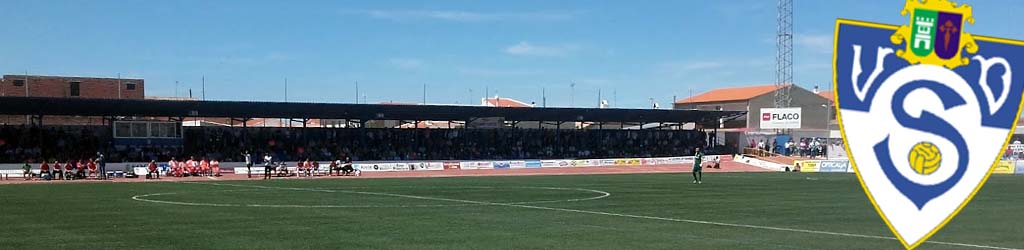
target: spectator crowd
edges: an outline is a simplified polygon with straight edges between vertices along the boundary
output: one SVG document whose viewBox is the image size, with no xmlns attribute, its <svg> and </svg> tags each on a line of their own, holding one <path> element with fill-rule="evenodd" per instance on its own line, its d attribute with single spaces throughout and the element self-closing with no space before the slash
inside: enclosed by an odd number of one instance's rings
<svg viewBox="0 0 1024 250">
<path fill-rule="evenodd" d="M 222 128 L 185 129 L 184 138 L 185 154 L 233 160 L 246 150 L 253 150 L 273 154 L 275 158 L 290 161 L 305 159 L 330 159 L 350 157 L 357 161 L 390 160 L 456 160 L 499 159 L 580 158 L 649 157 L 685 155 L 692 154 L 693 147 L 706 145 L 706 134 L 697 131 L 679 130 L 549 130 L 527 129 L 342 129 Z"/>
<path fill-rule="evenodd" d="M 749 144 L 751 148 L 755 148 L 767 153 L 789 156 L 808 157 L 810 158 L 823 157 L 827 155 L 830 147 L 829 143 L 831 143 L 833 148 L 841 148 L 842 144 L 842 140 L 837 139 L 833 140 L 826 140 L 826 138 L 812 137 L 799 138 L 797 141 L 790 139 L 783 144 L 780 144 L 773 138 L 767 141 L 763 139 L 755 142 L 752 138 Z"/>
<path fill-rule="evenodd" d="M 100 126 L 58 126 L 46 127 L 0 126 L 0 163 L 87 161 L 98 152 L 106 153 L 108 162 L 167 162 L 173 159 L 206 159 L 226 162 L 243 161 L 243 152 L 250 151 L 257 155 L 271 154 L 274 158 L 282 161 L 347 159 L 358 161 L 393 160 L 478 160 L 580 158 L 658 157 L 667 156 L 692 155 L 695 147 L 707 147 L 708 136 L 703 132 L 691 130 L 567 130 L 537 129 L 393 129 L 279 128 L 185 127 L 180 140 L 175 144 L 159 146 L 114 143 L 107 128 Z"/>
</svg>

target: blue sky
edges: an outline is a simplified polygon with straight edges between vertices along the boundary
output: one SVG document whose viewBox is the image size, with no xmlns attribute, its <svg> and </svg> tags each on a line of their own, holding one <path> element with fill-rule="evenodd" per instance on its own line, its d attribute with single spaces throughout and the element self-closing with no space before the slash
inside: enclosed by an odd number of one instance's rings
<svg viewBox="0 0 1024 250">
<path fill-rule="evenodd" d="M 613 107 L 645 107 L 651 97 L 666 107 L 674 95 L 681 99 L 713 88 L 774 82 L 775 1 L 530 1 L 103 1 L 40 1 L 4 0 L 0 4 L 5 13 L 0 31 L 5 36 L 0 51 L 0 72 L 8 74 L 32 74 L 146 78 L 147 95 L 173 97 L 177 80 L 179 96 L 187 95 L 189 88 L 198 97 L 201 77 L 206 76 L 207 99 L 283 101 L 284 78 L 289 78 L 289 101 L 328 102 L 355 102 L 355 81 L 368 102 L 421 102 L 425 83 L 428 103 L 478 103 L 486 90 L 491 94 L 540 104 L 542 88 L 548 95 L 548 106 L 571 106 L 574 92 L 576 106 L 596 107 L 598 88 Z M 835 1 L 795 0 L 795 81 L 806 88 L 827 83 L 831 77 L 831 42 L 834 22 L 837 17 L 895 24 L 908 22 L 898 13 L 904 1 Z M 1024 1 L 1010 0 L 971 1 L 977 22 L 967 28 L 970 33 L 1024 40 L 1024 29 L 1017 27 L 1015 15 L 1024 9 Z"/>
</svg>

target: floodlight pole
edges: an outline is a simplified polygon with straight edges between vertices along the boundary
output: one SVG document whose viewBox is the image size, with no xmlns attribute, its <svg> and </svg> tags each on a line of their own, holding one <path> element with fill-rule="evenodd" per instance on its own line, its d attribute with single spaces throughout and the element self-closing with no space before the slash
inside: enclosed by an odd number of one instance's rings
<svg viewBox="0 0 1024 250">
<path fill-rule="evenodd" d="M 575 82 L 571 82 L 570 86 L 571 90 L 571 103 L 570 107 L 575 107 L 574 97 L 575 97 L 574 93 L 575 84 L 576 86 Z"/>
<path fill-rule="evenodd" d="M 122 98 L 121 85 L 122 85 L 121 80 L 121 75 L 119 72 L 117 75 L 117 87 L 118 99 L 120 99 Z"/>
<path fill-rule="evenodd" d="M 29 82 L 29 77 L 28 72 L 29 71 L 25 70 L 24 79 L 25 83 L 24 84 L 25 93 L 25 97 L 29 97 L 29 87 L 30 83 Z"/>
<path fill-rule="evenodd" d="M 829 161 L 829 157 L 828 153 L 830 145 L 831 126 L 830 122 L 831 120 L 830 113 L 830 109 L 829 107 L 831 103 L 827 103 L 823 105 L 822 105 L 825 109 L 825 120 L 826 124 L 825 137 L 825 144 L 823 152 L 824 150 L 825 159 Z"/>
</svg>

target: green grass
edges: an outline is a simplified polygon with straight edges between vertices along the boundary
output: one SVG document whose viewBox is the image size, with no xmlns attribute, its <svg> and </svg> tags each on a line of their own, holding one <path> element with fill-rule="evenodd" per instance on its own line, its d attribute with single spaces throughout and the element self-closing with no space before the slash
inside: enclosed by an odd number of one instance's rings
<svg viewBox="0 0 1024 250">
<path fill-rule="evenodd" d="M 608 215 L 620 214 L 892 237 L 870 204 L 853 174 L 821 174 L 745 173 L 741 174 L 706 174 L 706 184 L 691 185 L 689 175 L 675 174 L 384 179 L 346 179 L 216 182 L 223 185 L 179 183 L 76 183 L 45 185 L 0 185 L 0 249 L 897 249 L 902 247 L 897 241 L 693 223 Z M 1024 215 L 1024 176 L 993 176 L 969 206 L 930 240 L 1014 248 L 1024 248 L 1024 223 L 1019 223 Z M 170 193 L 144 199 L 191 203 L 233 205 L 220 207 L 156 203 L 133 200 L 133 196 L 154 193 Z M 534 201 L 556 201 L 601 196 L 594 192 L 536 187 L 581 188 L 608 192 L 612 195 L 601 199 L 572 202 L 528 203 Z M 925 243 L 921 249 L 961 249 L 965 247 Z M 493 205 L 525 201 L 523 206 Z M 572 212 L 559 209 L 608 213 L 604 214 Z M 232 185 L 275 187 L 270 189 Z M 270 207 L 246 207 L 256 203 Z"/>
</svg>

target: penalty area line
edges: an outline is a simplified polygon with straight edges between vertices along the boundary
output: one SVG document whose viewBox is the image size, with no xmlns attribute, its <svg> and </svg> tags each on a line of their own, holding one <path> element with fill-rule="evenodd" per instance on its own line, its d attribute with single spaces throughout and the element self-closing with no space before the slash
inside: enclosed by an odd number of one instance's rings
<svg viewBox="0 0 1024 250">
<path fill-rule="evenodd" d="M 348 193 L 352 193 L 398 197 L 428 200 L 457 202 L 497 206 L 502 206 L 566 212 L 610 216 L 628 218 L 677 222 L 721 226 L 778 231 L 847 237 L 890 240 L 899 240 L 894 237 L 878 236 L 836 232 L 820 231 L 789 228 L 741 224 L 695 220 L 638 215 L 574 209 L 550 207 L 509 203 L 502 203 L 479 201 L 433 197 L 384 193 L 352 191 L 345 191 Z M 1023 249 L 982 245 L 939 241 L 925 241 L 924 244 L 933 244 L 975 248 L 984 249 L 1007 250 L 1024 250 Z M 324 191 L 320 189 L 315 189 L 261 186 L 210 183 L 184 182 L 185 183 L 227 186 L 259 188 L 291 190 Z"/>
</svg>

